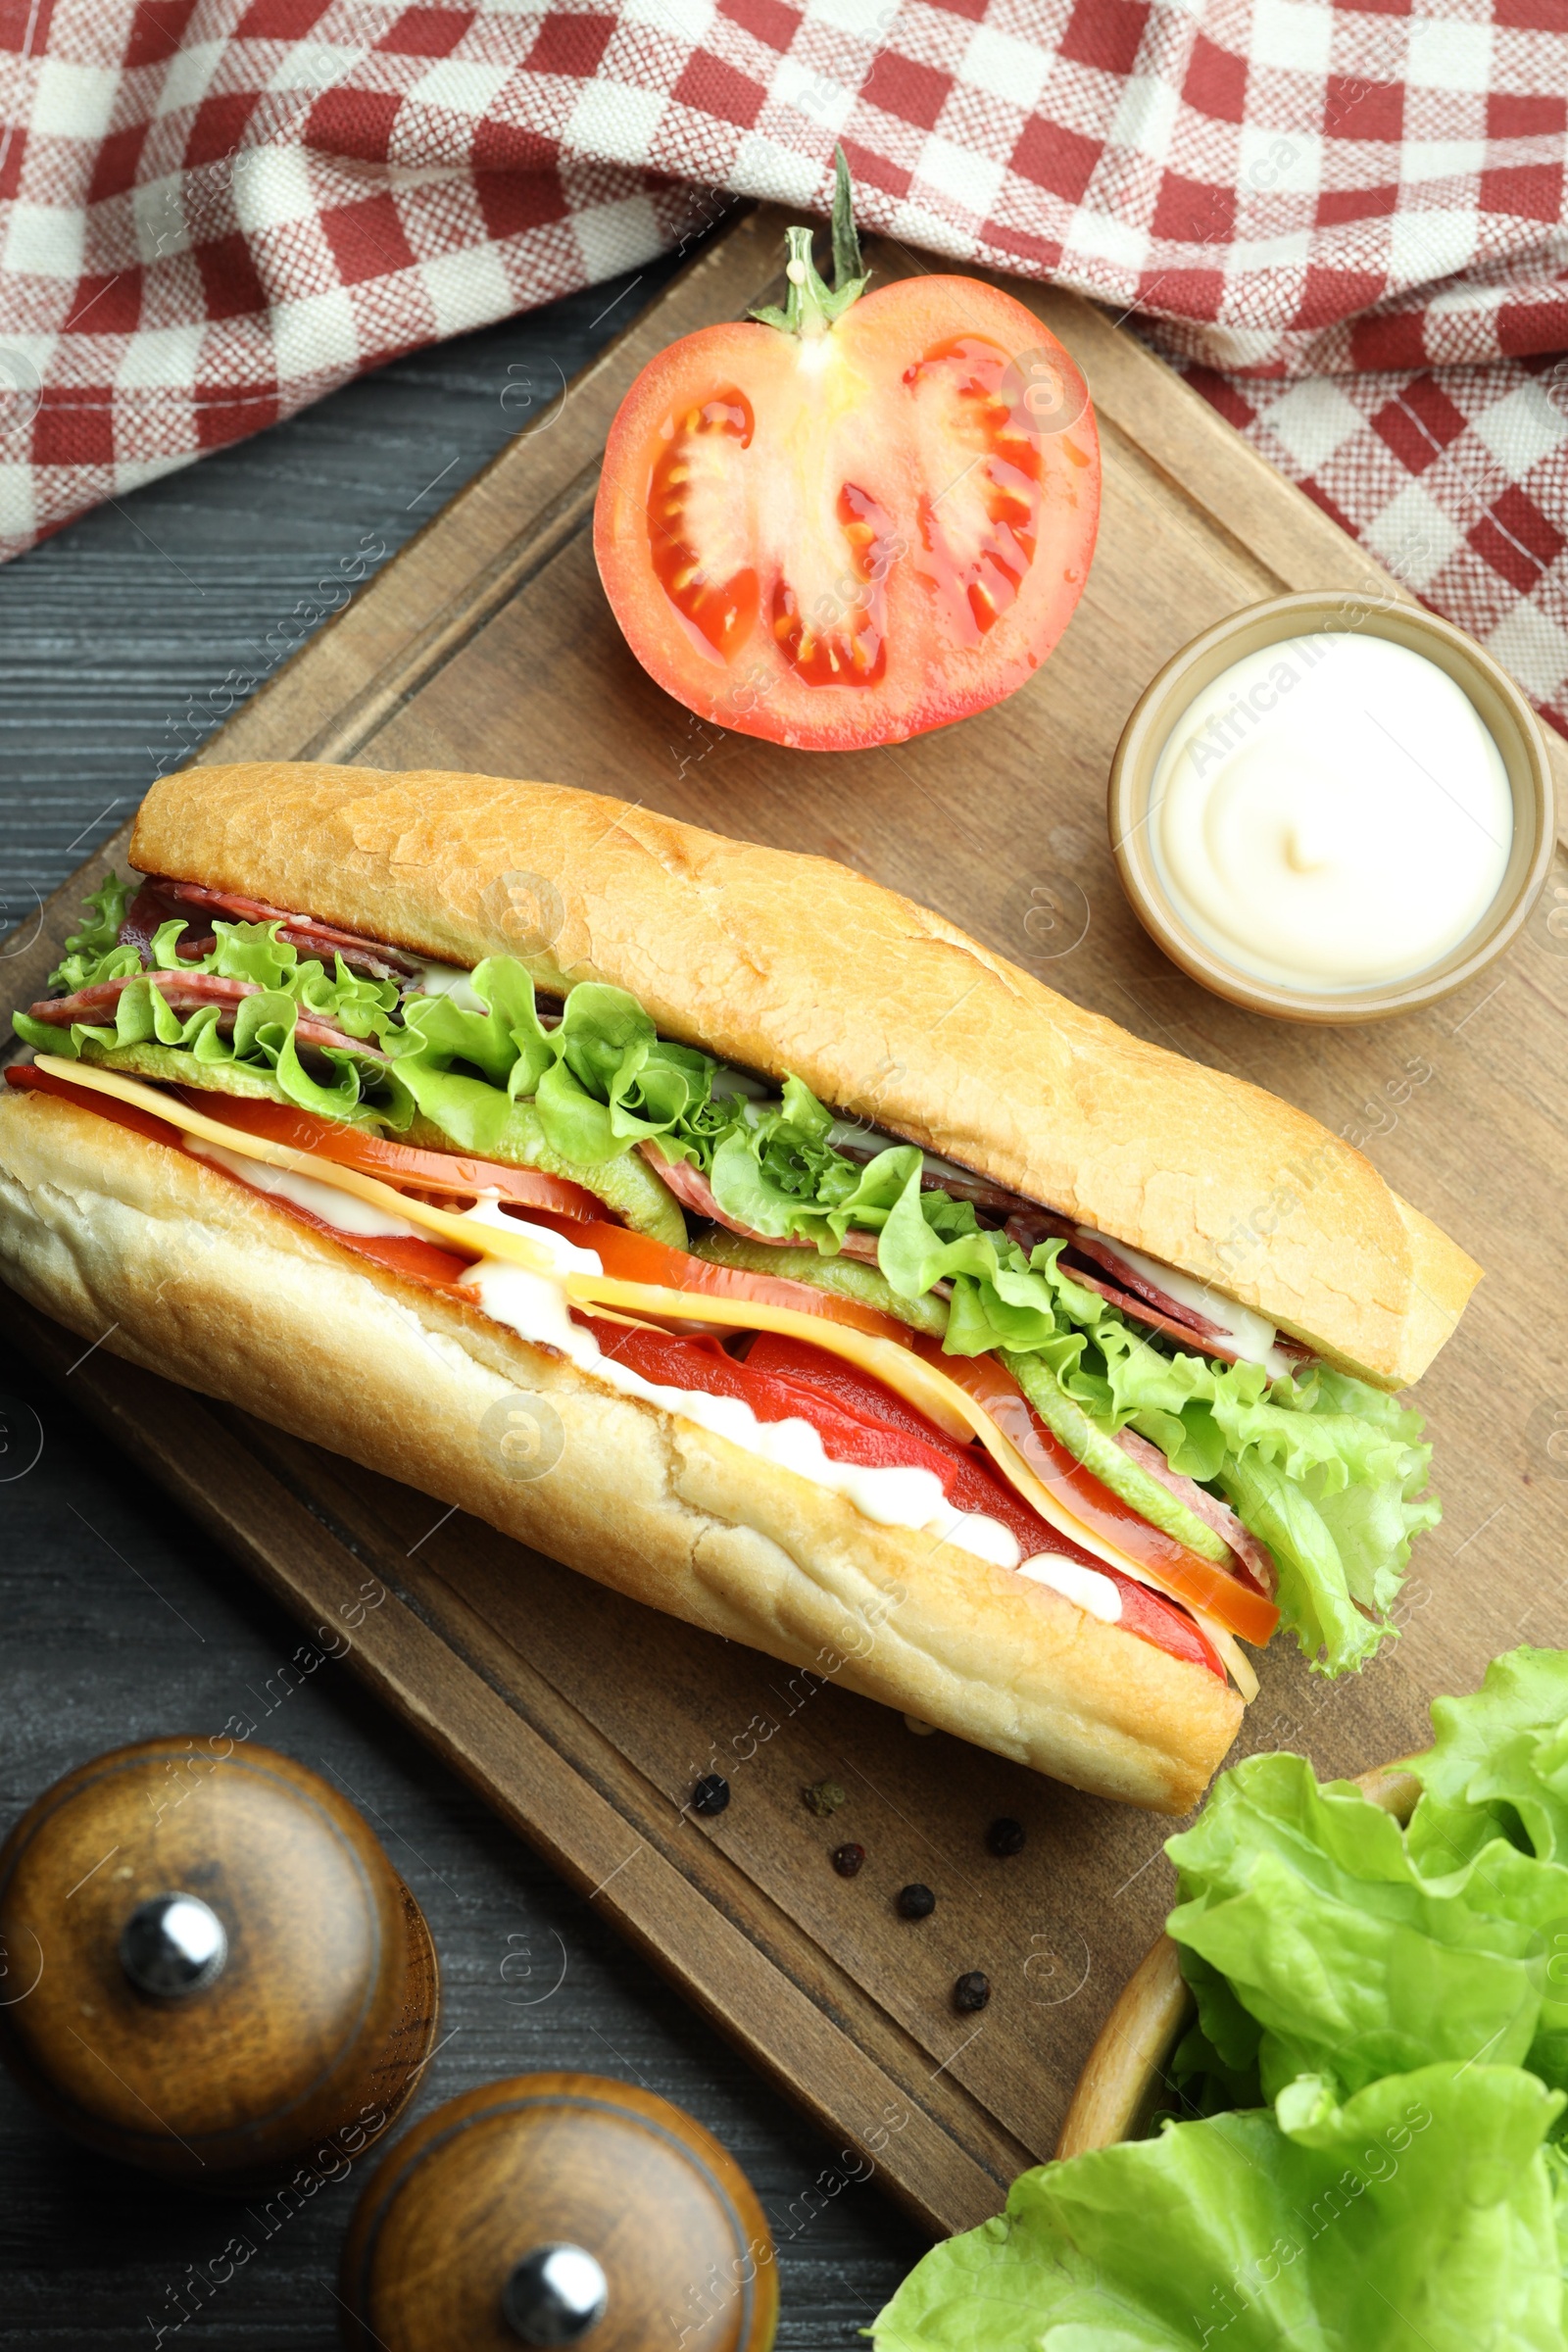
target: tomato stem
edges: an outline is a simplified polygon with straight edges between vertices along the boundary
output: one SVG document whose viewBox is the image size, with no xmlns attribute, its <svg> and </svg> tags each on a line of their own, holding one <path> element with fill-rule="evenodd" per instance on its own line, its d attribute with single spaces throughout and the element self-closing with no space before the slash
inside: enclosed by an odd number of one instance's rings
<svg viewBox="0 0 1568 2352">
<path fill-rule="evenodd" d="M 831 216 L 831 227 L 835 292 L 847 292 L 852 280 L 858 280 L 862 289 L 870 274 L 864 270 L 858 231 L 854 217 L 852 184 L 845 152 L 841 144 L 835 147 L 835 190 Z"/>
<path fill-rule="evenodd" d="M 858 233 L 854 222 L 852 186 L 843 147 L 835 149 L 835 191 L 831 217 L 834 282 L 831 290 L 816 270 L 812 252 L 813 231 L 808 226 L 793 226 L 785 230 L 789 257 L 786 268 L 789 291 L 785 308 L 765 306 L 748 314 L 760 323 L 808 339 L 823 335 L 862 293 L 871 273 L 863 269 Z"/>
</svg>

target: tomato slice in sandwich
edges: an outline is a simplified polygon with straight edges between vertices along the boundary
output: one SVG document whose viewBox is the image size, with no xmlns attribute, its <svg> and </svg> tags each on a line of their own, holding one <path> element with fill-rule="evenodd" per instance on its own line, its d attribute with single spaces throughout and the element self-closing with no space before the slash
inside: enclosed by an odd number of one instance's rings
<svg viewBox="0 0 1568 2352">
<path fill-rule="evenodd" d="M 573 1227 L 568 1238 L 598 1254 L 607 1276 L 703 1296 L 786 1307 L 911 1348 L 913 1332 L 894 1318 L 854 1299 L 791 1279 L 753 1273 L 710 1262 L 624 1228 L 598 1223 L 586 1228 Z"/>
<path fill-rule="evenodd" d="M 920 1467 L 940 1480 L 952 1510 L 999 1519 L 1016 1537 L 1023 1557 L 1045 1552 L 1078 1559 L 1112 1581 L 1120 1597 L 1122 1629 L 1223 1679 L 1226 1667 L 1203 1633 L 1176 1603 L 1069 1544 L 1016 1494 L 977 1445 L 965 1445 L 937 1429 L 882 1383 L 803 1341 L 763 1332 L 740 1362 L 710 1338 L 687 1338 L 660 1331 L 618 1329 L 587 1317 L 603 1348 L 648 1378 L 666 1385 L 739 1396 L 764 1421 L 802 1417 L 817 1430 L 829 1458 L 876 1467 Z"/>
<path fill-rule="evenodd" d="M 271 1101 L 237 1098 L 184 1089 L 181 1097 L 195 1109 L 245 1132 L 372 1175 L 400 1189 L 440 1194 L 498 1193 L 502 1200 L 578 1221 L 601 1218 L 604 1205 L 587 1189 L 541 1171 L 460 1154 L 412 1147 Z"/>
<path fill-rule="evenodd" d="M 1266 1644 L 1279 1623 L 1279 1607 L 1251 1586 L 1200 1556 L 1147 1520 L 1087 1471 L 1035 1414 L 1013 1377 L 991 1355 L 969 1358 L 942 1354 L 931 1340 L 917 1340 L 916 1348 L 982 1405 L 1040 1480 L 1081 1525 L 1114 1545 L 1124 1556 L 1157 1576 L 1168 1591 L 1213 1617 L 1224 1628 L 1256 1645 Z"/>
</svg>

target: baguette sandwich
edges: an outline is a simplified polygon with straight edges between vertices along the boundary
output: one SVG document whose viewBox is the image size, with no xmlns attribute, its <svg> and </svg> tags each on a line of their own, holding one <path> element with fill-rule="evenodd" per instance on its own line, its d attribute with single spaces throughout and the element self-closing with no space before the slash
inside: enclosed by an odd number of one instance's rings
<svg viewBox="0 0 1568 2352">
<path fill-rule="evenodd" d="M 193 769 L 156 784 L 138 816 L 130 876 L 97 892 L 43 999 L 13 1016 L 30 1055 L 0 1090 L 0 1271 L 24 1296 L 90 1341 L 463 1507 L 619 1592 L 804 1667 L 1084 1788 L 1174 1813 L 1196 1801 L 1235 1736 L 1255 1678 L 1246 1653 L 1283 1619 L 1325 1671 L 1360 1665 L 1382 1641 L 1413 1535 L 1436 1520 L 1419 1419 L 1396 1399 L 1451 1332 L 1480 1270 L 1345 1143 L 1258 1089 L 1141 1042 L 1048 990 L 935 916 L 833 862 L 739 844 L 616 802 L 533 782 L 289 764 Z"/>
</svg>

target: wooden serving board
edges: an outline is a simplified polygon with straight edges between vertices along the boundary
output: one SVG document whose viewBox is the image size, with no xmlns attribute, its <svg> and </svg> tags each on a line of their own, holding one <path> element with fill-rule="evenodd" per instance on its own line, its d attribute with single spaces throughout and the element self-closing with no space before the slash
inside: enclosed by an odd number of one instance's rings
<svg viewBox="0 0 1568 2352">
<path fill-rule="evenodd" d="M 1399 591 L 1142 345 L 1072 296 L 1013 286 L 1080 359 L 1098 408 L 1105 464 L 1102 536 L 1087 593 L 1061 646 L 1031 685 L 984 716 L 899 748 L 847 756 L 794 755 L 703 725 L 658 691 L 628 656 L 598 586 L 588 533 L 604 434 L 636 370 L 674 336 L 778 296 L 782 219 L 745 216 L 208 746 L 206 760 L 292 757 L 545 777 L 652 805 L 722 831 L 835 857 L 934 906 L 1050 983 L 1143 1034 L 1277 1090 L 1351 1139 L 1492 1270 L 1424 1391 L 1447 1517 L 1420 1545 L 1400 1608 L 1404 1638 L 1357 1682 L 1324 1684 L 1277 1642 L 1243 1744 L 1303 1746 L 1323 1770 L 1353 1771 L 1419 1743 L 1430 1693 L 1470 1688 L 1494 1650 L 1568 1636 L 1560 1561 L 1568 1499 L 1567 891 L 1561 870 L 1509 959 L 1460 998 L 1407 1021 L 1339 1032 L 1265 1023 L 1206 996 L 1160 958 L 1123 903 L 1107 847 L 1103 800 L 1111 749 L 1142 685 L 1173 650 L 1227 612 L 1284 590 Z M 194 1404 L 3 1297 L 7 1329 L 298 1617 L 310 1642 L 351 1651 L 362 1676 L 831 2133 L 849 2169 L 867 2164 L 935 2231 L 968 2227 L 999 2208 L 1012 2174 L 1051 2153 L 1082 2059 L 1169 1903 L 1163 1822 L 1068 1791 L 768 1660 L 645 1612 L 436 1504 L 216 1405 Z M 82 894 L 126 848 L 122 833 L 9 947 L 10 1003 L 38 994 Z M 682 1810 L 696 1778 L 724 1772 L 734 1801 L 712 1821 Z M 954 2013 L 953 1980 L 981 1967 L 996 1989 L 982 2017 Z M 1027 1824 L 1027 1850 L 1002 1862 L 983 1843 L 996 1814 Z M 937 1890 L 934 1917 L 906 1925 L 891 1897 L 914 1878 Z M 832 1820 L 813 1817 L 801 1791 L 831 1777 L 848 1794 Z M 827 1857 L 846 1838 L 868 1851 L 859 1877 L 841 1880 Z M 882 244 L 869 257 L 883 281 L 925 266 Z"/>
</svg>

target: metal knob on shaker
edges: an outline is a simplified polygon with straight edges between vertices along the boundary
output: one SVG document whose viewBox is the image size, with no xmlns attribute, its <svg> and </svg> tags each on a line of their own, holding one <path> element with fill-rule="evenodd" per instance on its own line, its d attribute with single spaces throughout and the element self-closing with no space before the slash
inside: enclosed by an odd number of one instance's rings
<svg viewBox="0 0 1568 2352">
<path fill-rule="evenodd" d="M 532 2347 L 557 2347 L 577 2344 L 596 2328 L 608 2310 L 608 2282 L 599 2261 L 583 2248 L 567 2242 L 536 2246 L 516 2264 L 502 2291 L 502 2314 L 521 2342 Z"/>
<path fill-rule="evenodd" d="M 248 2192 L 308 2167 L 336 2174 L 385 2130 L 409 2096 L 436 2035 L 437 1960 L 421 1914 L 361 1815 L 318 1776 L 282 1754 L 251 1743 L 192 1737 L 150 1740 L 111 1752 L 69 1773 L 30 1806 L 0 1848 L 0 2059 L 59 2126 L 97 2150 L 208 2190 Z"/>
<path fill-rule="evenodd" d="M 647 2352 L 681 2341 L 685 2352 L 770 2352 L 777 2320 L 778 2290 L 773 2244 L 757 2196 L 735 2161 L 694 2119 L 653 2094 L 612 2080 L 559 2072 L 514 2078 L 454 2098 L 421 2121 L 376 2162 L 350 2225 L 339 2282 L 345 2343 L 358 2352 L 499 2352 L 577 2346 L 584 2352 Z"/>
<path fill-rule="evenodd" d="M 180 1891 L 152 1896 L 135 1907 L 122 1931 L 118 1947 L 122 1966 L 133 1986 L 160 1999 L 182 1997 L 205 1990 L 220 1975 L 227 1959 L 227 1936 L 220 1918 L 203 1899 Z"/>
</svg>

